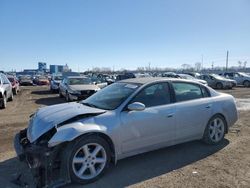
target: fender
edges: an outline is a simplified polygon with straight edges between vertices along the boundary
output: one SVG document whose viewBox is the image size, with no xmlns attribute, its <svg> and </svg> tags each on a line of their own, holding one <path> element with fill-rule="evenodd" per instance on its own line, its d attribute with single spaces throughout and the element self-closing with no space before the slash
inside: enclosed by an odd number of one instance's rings
<svg viewBox="0 0 250 188">
<path fill-rule="evenodd" d="M 75 123 L 71 123 L 58 128 L 57 127 L 57 131 L 49 141 L 48 143 L 48 147 L 53 147 L 62 143 L 65 142 L 71 141 L 83 134 L 96 132 L 97 133 L 102 133 L 110 137 L 107 133 L 107 128 L 103 126 L 94 124 L 87 124 L 80 122 L 73 122 Z"/>
</svg>

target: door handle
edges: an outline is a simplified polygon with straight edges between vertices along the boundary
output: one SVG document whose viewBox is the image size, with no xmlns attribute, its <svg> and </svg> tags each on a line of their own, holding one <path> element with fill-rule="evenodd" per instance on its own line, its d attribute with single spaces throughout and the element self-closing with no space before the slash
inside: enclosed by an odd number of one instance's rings
<svg viewBox="0 0 250 188">
<path fill-rule="evenodd" d="M 166 116 L 169 118 L 173 117 L 174 115 L 174 113 L 170 113 Z"/>
<path fill-rule="evenodd" d="M 207 109 L 211 108 L 211 104 L 210 104 L 206 106 Z"/>
</svg>

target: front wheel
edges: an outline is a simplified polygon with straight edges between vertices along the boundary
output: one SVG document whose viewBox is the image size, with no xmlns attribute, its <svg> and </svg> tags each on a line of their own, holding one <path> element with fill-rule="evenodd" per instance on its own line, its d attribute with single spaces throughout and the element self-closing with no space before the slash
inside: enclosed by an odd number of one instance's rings
<svg viewBox="0 0 250 188">
<path fill-rule="evenodd" d="M 219 89 L 223 89 L 223 84 L 219 82 L 219 83 L 216 84 L 216 88 Z"/>
<path fill-rule="evenodd" d="M 68 147 L 70 151 L 66 151 L 71 153 L 69 163 L 69 173 L 72 181 L 76 183 L 85 184 L 90 183 L 95 181 L 104 174 L 105 170 L 108 168 L 111 158 L 111 154 L 110 149 L 108 144 L 103 138 L 96 136 L 89 136 L 85 138 L 84 137 L 79 140 L 75 142 L 74 141 L 73 147 Z"/>
<path fill-rule="evenodd" d="M 250 87 L 250 81 L 244 81 L 243 83 L 244 87 Z"/>
<path fill-rule="evenodd" d="M 220 115 L 216 115 L 210 119 L 206 127 L 203 137 L 203 141 L 208 144 L 214 145 L 217 144 L 223 140 L 225 135 L 226 126 L 226 122 L 224 118 Z"/>
</svg>

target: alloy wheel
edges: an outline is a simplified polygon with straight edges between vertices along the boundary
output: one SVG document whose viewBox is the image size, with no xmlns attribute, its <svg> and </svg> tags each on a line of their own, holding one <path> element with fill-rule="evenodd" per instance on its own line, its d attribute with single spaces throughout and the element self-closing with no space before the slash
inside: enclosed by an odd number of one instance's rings
<svg viewBox="0 0 250 188">
<path fill-rule="evenodd" d="M 104 147 L 97 143 L 88 143 L 77 150 L 72 160 L 72 166 L 74 174 L 79 178 L 83 180 L 89 180 L 94 178 L 100 174 L 104 168 L 107 162 L 107 155 L 105 150 Z"/>
<path fill-rule="evenodd" d="M 212 121 L 211 122 L 209 126 L 209 135 L 211 140 L 216 143 L 217 142 L 218 142 L 222 139 L 224 135 L 225 127 L 223 120 L 220 119 L 220 118 L 216 118 Z"/>
</svg>

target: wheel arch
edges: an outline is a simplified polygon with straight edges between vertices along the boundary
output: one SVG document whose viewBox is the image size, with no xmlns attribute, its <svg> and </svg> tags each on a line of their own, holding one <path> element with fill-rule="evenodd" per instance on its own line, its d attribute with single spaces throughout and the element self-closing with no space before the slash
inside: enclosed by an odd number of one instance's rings
<svg viewBox="0 0 250 188">
<path fill-rule="evenodd" d="M 97 125 L 85 126 L 87 125 L 83 126 L 77 126 L 73 128 L 71 127 L 67 128 L 67 127 L 61 129 L 59 128 L 55 134 L 49 141 L 49 147 L 53 147 L 64 143 L 70 142 L 70 143 L 79 139 L 86 136 L 90 136 L 93 135 L 98 136 L 105 140 L 108 144 L 110 148 L 111 152 L 111 158 L 113 163 L 116 164 L 117 160 L 117 157 L 115 145 L 113 139 L 108 135 L 103 127 Z"/>
</svg>

